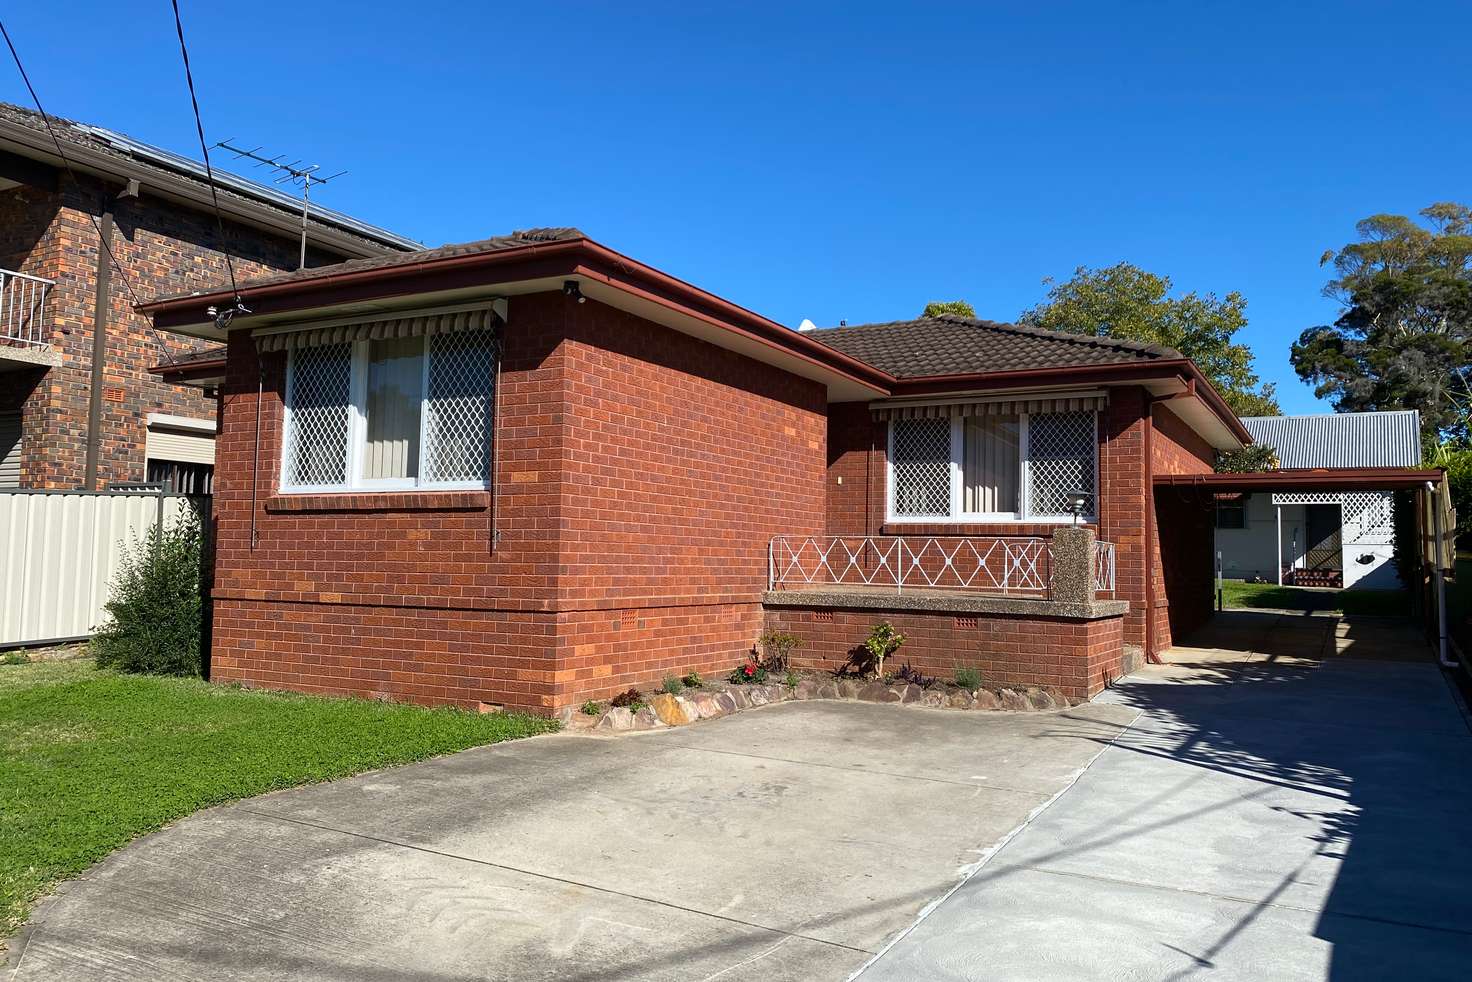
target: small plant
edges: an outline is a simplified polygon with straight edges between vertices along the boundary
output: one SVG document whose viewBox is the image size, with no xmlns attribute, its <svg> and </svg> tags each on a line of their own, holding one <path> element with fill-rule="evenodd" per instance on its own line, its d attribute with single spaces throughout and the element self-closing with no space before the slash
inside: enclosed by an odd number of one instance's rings
<svg viewBox="0 0 1472 982">
<path fill-rule="evenodd" d="M 790 633 L 777 631 L 768 631 L 759 638 L 762 656 L 759 662 L 771 672 L 785 672 L 788 668 L 788 660 L 793 650 L 801 646 L 802 642 L 800 638 Z"/>
<path fill-rule="evenodd" d="M 582 705 L 581 710 L 582 713 L 589 716 L 596 716 L 601 714 L 602 710 L 602 704 L 593 700 L 588 700 Z"/>
<path fill-rule="evenodd" d="M 788 669 L 784 678 L 784 684 L 790 689 L 795 689 L 801 679 L 799 673 L 793 669 Z"/>
<path fill-rule="evenodd" d="M 685 684 L 681 679 L 671 676 L 663 678 L 661 685 L 662 692 L 671 695 L 677 695 L 685 689 Z"/>
<path fill-rule="evenodd" d="M 644 705 L 642 694 L 635 687 L 613 697 L 610 701 L 610 705 L 615 708 L 628 708 L 635 712 Z"/>
<path fill-rule="evenodd" d="M 699 673 L 692 671 L 681 679 L 686 688 L 704 688 L 705 682 Z"/>
<path fill-rule="evenodd" d="M 728 679 L 731 684 L 760 684 L 766 681 L 768 673 L 765 667 L 753 660 L 748 660 L 747 662 L 732 672 Z"/>
<path fill-rule="evenodd" d="M 870 657 L 876 678 L 884 678 L 884 660 L 898 650 L 905 641 L 905 636 L 897 632 L 889 621 L 885 621 L 873 627 L 863 646 Z"/>
<path fill-rule="evenodd" d="M 910 664 L 906 661 L 895 675 L 896 681 L 917 685 L 927 690 L 937 682 L 936 678 L 923 675 L 920 671 L 912 668 Z"/>
<path fill-rule="evenodd" d="M 30 660 L 29 656 L 24 652 L 20 651 L 11 651 L 3 654 L 0 658 L 0 665 L 20 665 L 27 664 Z"/>
<path fill-rule="evenodd" d="M 980 671 L 974 668 L 964 667 L 956 669 L 954 677 L 955 684 L 962 689 L 974 692 L 980 688 L 982 680 Z"/>
<path fill-rule="evenodd" d="M 135 539 L 121 561 L 113 586 L 113 598 L 105 606 L 109 621 L 93 635 L 90 647 L 98 666 L 127 672 L 196 677 L 202 674 L 202 629 L 206 611 L 201 585 L 204 537 L 198 517 L 188 508 L 171 525 L 156 524 L 142 539 Z"/>
</svg>

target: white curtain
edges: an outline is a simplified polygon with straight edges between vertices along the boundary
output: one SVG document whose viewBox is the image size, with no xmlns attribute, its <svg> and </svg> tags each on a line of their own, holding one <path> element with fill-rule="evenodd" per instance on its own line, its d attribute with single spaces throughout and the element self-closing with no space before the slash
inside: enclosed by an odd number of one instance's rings
<svg viewBox="0 0 1472 982">
<path fill-rule="evenodd" d="M 964 424 L 963 508 L 967 513 L 1016 513 L 1019 506 L 1020 471 L 1020 435 L 1019 418 L 1015 415 L 981 415 L 966 417 Z"/>
<path fill-rule="evenodd" d="M 369 342 L 366 412 L 366 439 L 363 463 L 363 478 L 367 480 L 417 477 L 422 394 L 424 337 L 406 337 Z"/>
</svg>

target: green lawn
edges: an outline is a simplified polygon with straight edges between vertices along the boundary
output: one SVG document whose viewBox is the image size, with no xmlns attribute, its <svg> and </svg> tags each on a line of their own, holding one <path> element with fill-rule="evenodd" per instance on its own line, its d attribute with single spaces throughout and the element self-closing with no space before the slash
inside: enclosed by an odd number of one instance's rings
<svg viewBox="0 0 1472 982">
<path fill-rule="evenodd" d="M 1247 608 L 1334 612 L 1350 614 L 1384 616 L 1407 615 L 1410 611 L 1410 599 L 1406 591 L 1338 590 L 1256 584 L 1231 579 L 1223 581 L 1223 599 L 1225 608 Z"/>
<path fill-rule="evenodd" d="M 89 660 L 0 667 L 0 940 L 22 925 L 33 902 L 60 880 L 74 876 L 130 840 L 202 808 L 272 790 L 329 779 L 556 729 L 552 721 L 514 714 L 488 714 L 247 690 L 200 681 L 124 675 L 97 670 Z"/>
</svg>

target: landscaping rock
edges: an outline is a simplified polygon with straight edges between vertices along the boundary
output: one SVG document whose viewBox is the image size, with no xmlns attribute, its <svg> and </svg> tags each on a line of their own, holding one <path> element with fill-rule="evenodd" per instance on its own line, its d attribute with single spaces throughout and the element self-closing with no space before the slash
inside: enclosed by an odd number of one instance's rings
<svg viewBox="0 0 1472 982">
<path fill-rule="evenodd" d="M 628 708 L 611 708 L 597 724 L 596 729 L 602 731 L 624 732 L 633 729 L 634 723 L 634 714 Z"/>
<path fill-rule="evenodd" d="M 821 682 L 818 686 L 815 697 L 821 699 L 839 699 L 839 690 L 836 682 L 830 680 Z"/>
<path fill-rule="evenodd" d="M 958 690 L 949 694 L 947 701 L 948 705 L 952 708 L 961 709 L 970 709 L 974 707 L 976 702 L 974 695 L 972 693 L 962 690 Z"/>
<path fill-rule="evenodd" d="M 590 715 L 582 712 L 579 707 L 571 715 L 564 718 L 559 714 L 565 728 L 575 731 L 590 730 L 596 727 L 601 720 L 603 714 Z"/>
<path fill-rule="evenodd" d="M 719 694 L 716 698 L 716 703 L 721 715 L 736 711 L 740 706 L 733 692 L 728 690 Z"/>
<path fill-rule="evenodd" d="M 645 730 L 659 728 L 665 726 L 651 707 L 647 705 L 634 714 L 633 725 L 634 729 Z"/>
<path fill-rule="evenodd" d="M 1000 708 L 1000 702 L 996 694 L 988 690 L 979 690 L 975 695 L 973 705 L 977 710 L 995 710 Z"/>
<path fill-rule="evenodd" d="M 803 677 L 793 691 L 793 698 L 801 700 L 806 700 L 820 697 L 819 693 L 823 686 L 819 680 L 811 677 Z"/>
<path fill-rule="evenodd" d="M 920 686 L 913 684 L 908 684 L 901 687 L 900 698 L 900 702 L 904 704 L 911 704 L 920 702 L 925 694 L 925 690 Z"/>
<path fill-rule="evenodd" d="M 684 725 L 693 721 L 696 716 L 691 714 L 681 699 L 667 693 L 662 693 L 651 698 L 649 707 L 661 722 L 667 725 Z"/>
<path fill-rule="evenodd" d="M 749 686 L 746 693 L 751 706 L 760 706 L 765 705 L 772 701 L 765 686 Z"/>
<path fill-rule="evenodd" d="M 717 695 L 709 692 L 700 692 L 692 695 L 691 700 L 699 717 L 703 719 L 716 717 L 724 713 L 719 704 Z"/>
<path fill-rule="evenodd" d="M 1053 710 L 1056 705 L 1051 695 L 1044 690 L 1036 687 L 1029 687 L 1024 693 L 1031 707 L 1036 710 Z"/>
<path fill-rule="evenodd" d="M 838 694 L 838 698 L 845 699 L 854 699 L 859 698 L 859 693 L 863 685 L 857 680 L 845 678 L 837 681 L 836 686 Z"/>
<path fill-rule="evenodd" d="M 924 692 L 920 700 L 921 705 L 932 708 L 945 708 L 949 703 L 949 696 L 943 689 L 933 688 Z"/>
<path fill-rule="evenodd" d="M 1014 690 L 1003 688 L 999 694 L 1000 707 L 1005 710 L 1022 711 L 1027 711 L 1032 708 L 1023 694 Z"/>
</svg>

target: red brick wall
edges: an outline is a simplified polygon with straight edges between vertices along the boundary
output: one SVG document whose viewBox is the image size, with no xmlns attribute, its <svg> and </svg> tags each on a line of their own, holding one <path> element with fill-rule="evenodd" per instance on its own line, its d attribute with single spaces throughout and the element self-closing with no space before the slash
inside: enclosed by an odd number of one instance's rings
<svg viewBox="0 0 1472 982">
<path fill-rule="evenodd" d="M 1154 436 L 1151 442 L 1155 474 L 1194 474 L 1209 473 L 1214 470 L 1215 451 L 1210 444 L 1170 409 L 1168 404 L 1153 407 Z"/>
<path fill-rule="evenodd" d="M 85 178 L 81 187 L 62 175 L 58 191 L 25 185 L 0 192 L 0 266 L 57 281 L 49 302 L 52 346 L 62 355 L 62 365 L 45 371 L 26 371 L 0 381 L 0 410 L 22 409 L 22 482 L 29 487 L 79 488 L 84 482 L 98 247 L 97 231 L 87 215 L 100 216 L 102 185 Z M 114 269 L 111 285 L 98 483 L 143 480 L 145 469 L 146 416 L 150 411 L 213 420 L 216 406 L 199 389 L 163 384 L 147 369 L 168 359 L 164 348 L 178 355 L 196 346 L 177 336 L 155 334 L 147 319 L 132 311 L 134 301 L 121 277 Z M 141 197 L 116 203 L 112 250 L 140 300 L 215 286 L 227 279 L 214 219 L 150 195 L 146 187 Z M 226 225 L 238 278 L 297 266 L 298 243 L 239 225 Z M 309 262 L 334 261 L 339 257 L 309 254 Z"/>
<path fill-rule="evenodd" d="M 824 393 L 821 386 L 598 304 L 575 304 L 558 293 L 513 298 L 500 378 L 497 469 L 499 542 L 492 549 L 488 494 L 447 494 L 272 497 L 279 469 L 284 356 L 269 358 L 262 411 L 256 549 L 250 547 L 250 480 L 256 405 L 256 353 L 247 338 L 232 338 L 216 479 L 219 547 L 214 676 L 258 683 L 471 705 L 483 702 L 543 712 L 692 670 L 710 673 L 734 666 L 760 633 L 768 538 L 779 531 L 820 531 L 823 518 Z"/>
<path fill-rule="evenodd" d="M 1014 687 L 1031 685 L 1053 689 L 1077 700 L 1088 699 L 1121 674 L 1122 618 L 1112 617 L 1086 621 L 1046 617 L 993 615 L 959 616 L 953 613 L 781 607 L 768 610 L 768 628 L 791 632 L 804 640 L 792 658 L 797 667 L 830 671 L 843 666 L 875 625 L 887 620 L 908 640 L 886 666 L 897 669 L 906 662 L 924 674 L 950 679 L 959 667 L 980 669 L 985 686 Z"/>
<path fill-rule="evenodd" d="M 1117 551 L 1117 598 L 1131 601 L 1131 610 L 1123 623 L 1126 644 L 1145 644 L 1145 544 L 1146 496 L 1149 483 L 1145 454 L 1147 415 L 1144 390 L 1137 387 L 1110 388 L 1108 405 L 1099 417 L 1100 501 L 1096 529 L 1101 540 L 1115 543 Z M 1050 537 L 1057 525 L 1012 523 L 972 524 L 885 524 L 887 424 L 874 421 L 866 403 L 844 403 L 830 406 L 827 493 L 828 533 L 845 535 L 1002 536 Z"/>
</svg>

